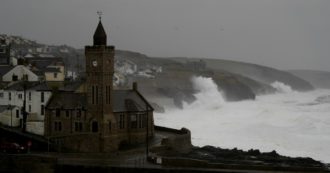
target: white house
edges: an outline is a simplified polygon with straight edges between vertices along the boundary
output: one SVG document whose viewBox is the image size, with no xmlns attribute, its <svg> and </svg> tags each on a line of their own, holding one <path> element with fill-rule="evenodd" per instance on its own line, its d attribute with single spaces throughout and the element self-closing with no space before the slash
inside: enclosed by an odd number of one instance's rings
<svg viewBox="0 0 330 173">
<path fill-rule="evenodd" d="M 52 94 L 51 90 L 46 83 L 34 82 L 26 82 L 28 83 L 20 82 L 15 82 L 11 84 L 6 88 L 0 91 L 0 123 L 9 126 L 15 127 L 19 127 L 22 123 L 22 118 L 23 118 L 21 110 L 22 110 L 24 98 L 24 86 L 25 88 L 25 94 L 26 106 L 25 110 L 27 111 L 28 115 L 26 125 L 26 131 L 32 133 L 40 135 L 44 135 L 44 124 L 45 106 Z"/>
<path fill-rule="evenodd" d="M 26 130 L 28 132 L 40 135 L 44 135 L 44 123 L 45 111 L 45 107 L 52 95 L 52 91 L 51 90 L 47 85 L 46 83 L 41 83 L 43 84 L 36 85 L 26 90 L 26 109 L 28 113 L 27 124 Z"/>
<path fill-rule="evenodd" d="M 24 79 L 28 81 L 39 81 L 39 76 L 33 72 L 27 67 L 23 65 L 18 65 L 6 73 L 2 76 L 2 80 L 6 82 L 10 82 L 15 81 L 24 80 Z"/>
</svg>

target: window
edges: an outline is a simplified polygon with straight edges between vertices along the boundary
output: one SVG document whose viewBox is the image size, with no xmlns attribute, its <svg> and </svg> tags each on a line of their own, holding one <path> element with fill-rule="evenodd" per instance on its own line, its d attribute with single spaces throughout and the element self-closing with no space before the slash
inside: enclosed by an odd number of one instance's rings
<svg viewBox="0 0 330 173">
<path fill-rule="evenodd" d="M 18 80 L 18 76 L 14 74 L 12 76 L 12 81 L 17 81 Z"/>
<path fill-rule="evenodd" d="M 132 128 L 137 128 L 137 116 L 135 113 L 134 115 L 130 115 L 131 127 Z"/>
<path fill-rule="evenodd" d="M 92 86 L 92 104 L 98 104 L 98 87 L 99 86 L 96 85 Z"/>
<path fill-rule="evenodd" d="M 75 122 L 75 131 L 78 132 L 82 132 L 83 127 L 82 126 L 82 122 Z"/>
<path fill-rule="evenodd" d="M 96 87 L 92 86 L 92 104 L 95 104 L 94 94 L 95 90 L 94 92 L 95 88 Z"/>
<path fill-rule="evenodd" d="M 4 93 L 1 92 L 0 94 L 0 98 L 3 98 L 4 94 Z"/>
<path fill-rule="evenodd" d="M 140 114 L 138 115 L 139 123 L 139 128 L 144 128 L 146 123 L 145 124 L 146 118 L 146 114 Z"/>
<path fill-rule="evenodd" d="M 93 122 L 92 123 L 92 132 L 95 132 L 93 133 L 98 132 L 98 123 L 99 122 L 95 121 Z"/>
<path fill-rule="evenodd" d="M 19 109 L 17 109 L 16 112 L 16 118 L 19 118 Z"/>
<path fill-rule="evenodd" d="M 57 121 L 55 122 L 54 123 L 54 130 L 57 131 L 62 131 L 62 123 L 58 121 Z"/>
<path fill-rule="evenodd" d="M 18 94 L 18 98 L 21 99 L 22 99 L 22 94 Z"/>
<path fill-rule="evenodd" d="M 95 88 L 96 86 L 95 96 L 96 94 L 96 99 L 95 100 L 97 105 L 98 103 L 98 86 L 96 84 Z"/>
<path fill-rule="evenodd" d="M 23 75 L 23 80 L 28 81 L 28 75 L 26 74 Z"/>
<path fill-rule="evenodd" d="M 125 127 L 125 115 L 124 114 L 120 114 L 119 117 L 119 127 L 120 129 L 124 129 Z"/>
<path fill-rule="evenodd" d="M 59 126 L 58 130 L 59 129 L 60 132 L 62 129 L 62 123 L 60 122 L 58 122 Z"/>
<path fill-rule="evenodd" d="M 9 92 L 8 95 L 9 100 L 11 100 L 11 92 Z"/>
<path fill-rule="evenodd" d="M 65 112 L 67 119 L 70 115 L 70 111 L 68 110 L 67 110 Z"/>
<path fill-rule="evenodd" d="M 4 48 L 0 48 L 0 53 L 6 53 L 6 49 Z"/>
<path fill-rule="evenodd" d="M 58 74 L 56 73 L 54 73 L 54 78 L 57 78 Z"/>
<path fill-rule="evenodd" d="M 41 115 L 44 115 L 45 111 L 44 105 L 41 105 Z"/>
<path fill-rule="evenodd" d="M 111 132 L 112 125 L 110 120 L 109 122 L 108 120 L 108 124 L 109 132 Z"/>
<path fill-rule="evenodd" d="M 56 109 L 56 117 L 60 117 L 60 109 Z"/>
<path fill-rule="evenodd" d="M 108 93 L 109 95 L 108 90 L 108 86 L 106 86 L 105 90 L 106 88 L 105 94 L 106 100 L 106 104 L 108 104 Z"/>
<path fill-rule="evenodd" d="M 31 105 L 29 105 L 28 109 L 29 107 L 28 111 L 29 110 L 28 112 L 31 112 L 31 108 L 32 110 Z"/>
<path fill-rule="evenodd" d="M 110 92 L 111 94 L 110 86 L 106 86 L 106 104 L 110 104 L 111 99 L 110 101 L 111 98 L 110 95 L 111 97 Z"/>
<path fill-rule="evenodd" d="M 41 92 L 41 101 L 43 104 L 44 100 L 44 92 Z"/>
<path fill-rule="evenodd" d="M 30 91 L 28 95 L 30 102 L 31 100 L 31 92 Z"/>
</svg>

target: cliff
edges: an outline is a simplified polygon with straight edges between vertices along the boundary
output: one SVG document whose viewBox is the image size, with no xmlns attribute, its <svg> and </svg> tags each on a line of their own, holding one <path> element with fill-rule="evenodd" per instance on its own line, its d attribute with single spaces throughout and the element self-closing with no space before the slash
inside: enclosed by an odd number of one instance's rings
<svg viewBox="0 0 330 173">
<path fill-rule="evenodd" d="M 300 78 L 305 80 L 312 84 L 315 88 L 328 89 L 330 89 L 330 72 L 324 71 L 305 70 L 290 70 L 287 72 L 289 72 Z"/>
</svg>

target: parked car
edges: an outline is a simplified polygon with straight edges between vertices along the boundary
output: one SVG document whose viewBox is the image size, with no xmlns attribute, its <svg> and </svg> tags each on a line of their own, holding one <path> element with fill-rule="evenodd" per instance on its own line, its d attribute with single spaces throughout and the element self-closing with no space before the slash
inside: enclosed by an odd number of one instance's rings
<svg viewBox="0 0 330 173">
<path fill-rule="evenodd" d="M 17 143 L 13 142 L 3 142 L 1 143 L 0 144 L 0 152 L 9 153 L 25 153 L 27 150 L 27 148 Z"/>
</svg>

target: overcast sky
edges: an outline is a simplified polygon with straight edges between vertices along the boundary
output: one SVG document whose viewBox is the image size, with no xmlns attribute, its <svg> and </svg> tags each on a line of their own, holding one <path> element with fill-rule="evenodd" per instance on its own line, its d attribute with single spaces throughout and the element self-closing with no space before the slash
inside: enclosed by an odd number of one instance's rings
<svg viewBox="0 0 330 173">
<path fill-rule="evenodd" d="M 0 9 L 0 34 L 18 35 L 47 44 L 67 44 L 79 48 L 92 44 L 92 36 L 98 21 L 97 11 L 101 10 L 104 14 L 102 20 L 108 35 L 108 41 L 119 49 L 137 51 L 152 56 L 167 56 L 220 58 L 254 63 L 271 66 L 281 69 L 301 69 L 330 70 L 330 0 L 1 0 Z"/>
</svg>

